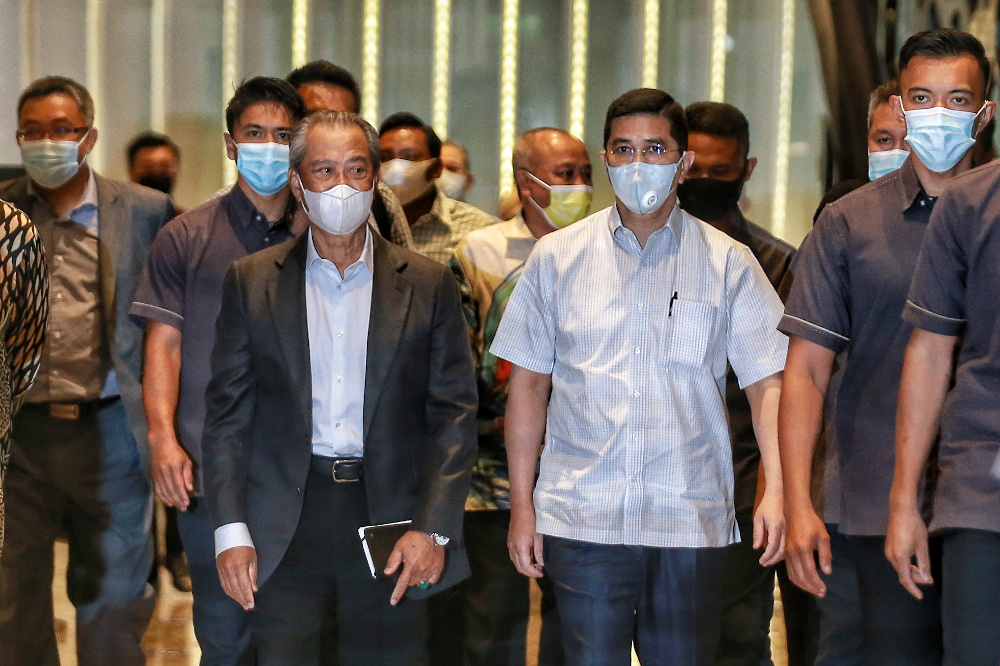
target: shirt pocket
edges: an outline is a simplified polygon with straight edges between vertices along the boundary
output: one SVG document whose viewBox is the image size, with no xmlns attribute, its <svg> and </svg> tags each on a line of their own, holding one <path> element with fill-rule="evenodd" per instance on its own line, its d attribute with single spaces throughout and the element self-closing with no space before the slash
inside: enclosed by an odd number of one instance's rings
<svg viewBox="0 0 1000 666">
<path fill-rule="evenodd" d="M 665 363 L 689 366 L 700 366 L 704 365 L 709 341 L 713 333 L 718 307 L 705 302 L 675 300 L 668 317 L 668 331 Z"/>
</svg>

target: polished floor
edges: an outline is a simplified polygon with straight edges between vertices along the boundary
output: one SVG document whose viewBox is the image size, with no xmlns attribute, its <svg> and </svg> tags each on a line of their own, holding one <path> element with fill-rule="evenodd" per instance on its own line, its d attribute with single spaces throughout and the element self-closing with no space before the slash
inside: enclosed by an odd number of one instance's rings
<svg viewBox="0 0 1000 666">
<path fill-rule="evenodd" d="M 147 663 L 151 666 L 195 666 L 199 663 L 200 652 L 191 624 L 192 601 L 191 594 L 179 592 L 173 588 L 167 570 L 160 568 L 160 593 L 152 621 L 143 641 L 147 656 Z M 56 545 L 56 571 L 53 587 L 61 666 L 77 666 L 74 647 L 75 640 L 74 609 L 66 597 L 65 582 L 65 572 L 67 564 L 67 545 L 61 542 Z M 775 614 L 771 627 L 774 666 L 787 666 L 787 658 L 784 652 L 784 625 L 780 596 L 776 595 Z M 537 650 L 540 627 L 538 620 L 538 594 L 533 597 L 533 613 L 529 628 L 529 653 Z M 527 666 L 537 666 L 536 662 L 530 659 Z M 639 664 L 633 654 L 633 664 Z"/>
</svg>

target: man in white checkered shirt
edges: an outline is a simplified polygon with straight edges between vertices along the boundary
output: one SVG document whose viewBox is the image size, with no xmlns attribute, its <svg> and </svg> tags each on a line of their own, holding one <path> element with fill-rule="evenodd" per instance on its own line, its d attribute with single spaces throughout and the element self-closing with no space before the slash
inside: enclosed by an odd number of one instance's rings
<svg viewBox="0 0 1000 666">
<path fill-rule="evenodd" d="M 512 516 L 508 544 L 514 564 L 527 576 L 540 576 L 543 567 L 555 584 L 567 664 L 629 664 L 632 642 L 643 664 L 713 664 L 719 628 L 719 586 L 725 546 L 740 538 L 734 517 L 732 456 L 724 400 L 727 363 L 733 366 L 750 401 L 767 484 L 754 521 L 754 546 L 765 549 L 760 562 L 769 567 L 783 557 L 784 524 L 776 420 L 787 342 L 776 328 L 783 306 L 748 248 L 682 211 L 676 204 L 676 188 L 695 157 L 687 151 L 687 127 L 682 107 L 662 90 L 640 89 L 627 92 L 610 105 L 605 122 L 603 159 L 616 194 L 616 205 L 538 241 L 510 300 L 491 351 L 514 364 L 506 418 L 506 441 L 510 470 Z M 535 477 L 544 436 L 545 448 Z"/>
</svg>

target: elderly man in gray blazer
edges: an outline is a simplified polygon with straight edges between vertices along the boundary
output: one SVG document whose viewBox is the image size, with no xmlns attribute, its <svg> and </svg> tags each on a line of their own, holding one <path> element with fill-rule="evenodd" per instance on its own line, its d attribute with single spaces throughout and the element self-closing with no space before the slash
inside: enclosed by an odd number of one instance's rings
<svg viewBox="0 0 1000 666">
<path fill-rule="evenodd" d="M 224 590 L 248 610 L 261 664 L 319 664 L 324 620 L 333 614 L 340 664 L 426 664 L 424 597 L 465 578 L 469 564 L 460 543 L 463 511 L 476 450 L 474 426 L 477 400 L 472 360 L 456 283 L 446 267 L 386 242 L 366 226 L 378 176 L 380 149 L 376 131 L 356 113 L 322 111 L 305 118 L 291 138 L 291 189 L 310 220 L 309 230 L 297 238 L 234 263 L 227 276 L 217 328 L 203 442 L 205 494 L 215 527 L 217 563 Z M 395 578 L 373 579 L 357 533 L 361 526 L 411 520 L 410 528 L 396 543 L 384 572 Z"/>
<path fill-rule="evenodd" d="M 167 196 L 147 188 L 102 178 L 85 162 L 97 139 L 92 98 L 82 85 L 62 77 L 47 77 L 30 84 L 19 97 L 17 138 L 27 175 L 0 185 L 0 196 L 32 217 L 44 245 L 50 285 L 50 311 L 39 373 L 13 423 L 13 440 L 5 490 L 7 509 L 6 545 L 0 568 L 0 665 L 58 665 L 51 593 L 54 539 L 65 532 L 69 538 L 68 596 L 76 608 L 77 651 L 79 664 L 145 664 L 140 642 L 152 613 L 153 591 L 146 583 L 153 555 L 150 527 L 152 492 L 143 467 L 148 458 L 140 385 L 142 333 L 127 313 L 151 240 L 175 212 Z"/>
</svg>

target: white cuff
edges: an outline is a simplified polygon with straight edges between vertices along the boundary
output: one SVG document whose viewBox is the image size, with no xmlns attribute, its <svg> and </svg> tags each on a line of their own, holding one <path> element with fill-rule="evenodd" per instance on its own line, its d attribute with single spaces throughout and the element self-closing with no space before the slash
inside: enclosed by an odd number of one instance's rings
<svg viewBox="0 0 1000 666">
<path fill-rule="evenodd" d="M 215 551 L 216 558 L 224 551 L 232 548 L 244 546 L 254 548 L 254 545 L 252 540 L 246 523 L 238 522 L 227 524 L 219 527 L 214 531 Z"/>
</svg>

